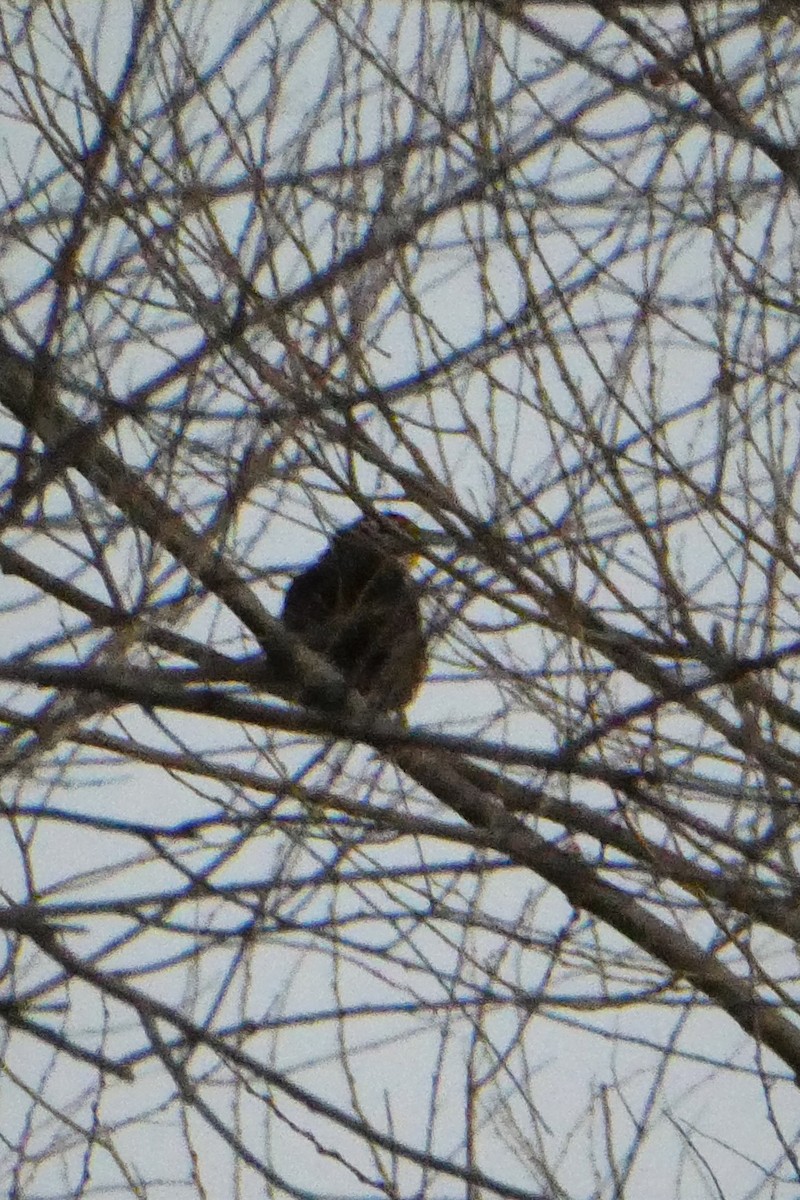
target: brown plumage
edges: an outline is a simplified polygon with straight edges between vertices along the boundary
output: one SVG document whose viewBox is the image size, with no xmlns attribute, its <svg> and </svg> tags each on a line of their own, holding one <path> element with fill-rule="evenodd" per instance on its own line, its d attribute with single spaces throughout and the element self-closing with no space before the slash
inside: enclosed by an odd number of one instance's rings
<svg viewBox="0 0 800 1200">
<path fill-rule="evenodd" d="M 404 562 L 415 554 L 419 531 L 412 521 L 396 513 L 368 515 L 335 533 L 326 552 L 293 580 L 285 596 L 282 617 L 288 629 L 300 636 L 306 645 L 323 656 L 340 671 L 346 682 L 379 710 L 388 711 L 405 708 L 421 683 L 426 670 L 426 648 L 417 589 Z"/>
</svg>

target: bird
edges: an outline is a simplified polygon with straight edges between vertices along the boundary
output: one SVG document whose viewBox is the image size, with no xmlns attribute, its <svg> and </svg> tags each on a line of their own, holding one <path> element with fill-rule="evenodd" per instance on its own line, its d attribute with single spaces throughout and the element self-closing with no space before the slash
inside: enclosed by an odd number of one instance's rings
<svg viewBox="0 0 800 1200">
<path fill-rule="evenodd" d="M 281 616 L 285 627 L 339 670 L 349 688 L 354 688 L 375 709 L 386 713 L 405 709 L 421 684 L 427 667 L 427 646 L 419 602 L 419 588 L 412 578 L 407 565 L 418 552 L 421 530 L 406 516 L 392 511 L 370 513 L 335 532 L 323 554 L 295 577 L 285 594 Z M 306 695 L 303 700 L 327 708 L 324 696 Z"/>
</svg>

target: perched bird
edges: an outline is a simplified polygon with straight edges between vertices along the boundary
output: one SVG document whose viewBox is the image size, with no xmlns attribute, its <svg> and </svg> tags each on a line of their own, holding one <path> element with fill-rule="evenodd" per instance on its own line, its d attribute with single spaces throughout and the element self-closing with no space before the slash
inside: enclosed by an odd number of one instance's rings
<svg viewBox="0 0 800 1200">
<path fill-rule="evenodd" d="M 417 553 L 420 531 L 412 521 L 396 512 L 369 514 L 335 533 L 326 551 L 294 579 L 285 595 L 282 616 L 285 626 L 339 670 L 347 683 L 380 711 L 400 710 L 408 704 L 421 683 L 426 669 L 426 641 L 423 631 L 418 592 L 405 564 Z M 320 701 L 312 697 L 305 697 L 312 703 Z"/>
</svg>

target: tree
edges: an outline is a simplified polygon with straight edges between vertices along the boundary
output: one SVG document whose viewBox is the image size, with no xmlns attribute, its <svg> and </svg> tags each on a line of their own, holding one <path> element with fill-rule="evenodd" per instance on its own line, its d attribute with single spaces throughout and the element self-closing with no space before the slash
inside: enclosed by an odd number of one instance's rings
<svg viewBox="0 0 800 1200">
<path fill-rule="evenodd" d="M 509 1197 L 793 1197 L 797 1194 L 798 942 L 798 369 L 797 106 L 800 33 L 795 5 L 434 3 L 47 3 L 2 5 L 2 601 L 1 1168 L 8 1195 Z M 432 653 L 428 678 L 405 721 L 376 713 L 277 618 L 289 578 L 360 512 L 401 510 L 430 534 L 416 566 Z M 320 680 L 341 699 L 319 711 L 295 702 Z"/>
</svg>

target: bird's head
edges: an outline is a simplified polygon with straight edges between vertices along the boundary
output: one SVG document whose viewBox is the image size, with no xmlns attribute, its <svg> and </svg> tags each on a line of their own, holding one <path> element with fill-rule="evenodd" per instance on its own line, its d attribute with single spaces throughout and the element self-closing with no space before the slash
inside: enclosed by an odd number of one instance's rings
<svg viewBox="0 0 800 1200">
<path fill-rule="evenodd" d="M 367 514 L 338 533 L 337 540 L 352 540 L 367 541 L 387 554 L 396 557 L 413 557 L 419 553 L 424 536 L 422 530 L 411 519 L 400 513 L 390 511 Z"/>
</svg>

